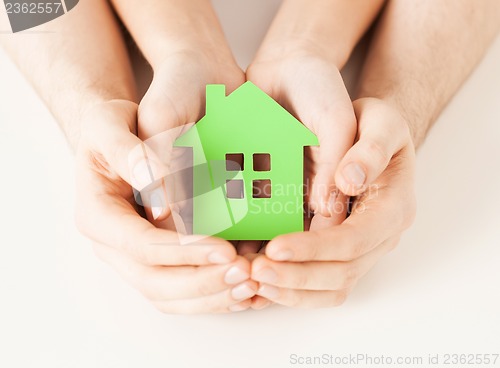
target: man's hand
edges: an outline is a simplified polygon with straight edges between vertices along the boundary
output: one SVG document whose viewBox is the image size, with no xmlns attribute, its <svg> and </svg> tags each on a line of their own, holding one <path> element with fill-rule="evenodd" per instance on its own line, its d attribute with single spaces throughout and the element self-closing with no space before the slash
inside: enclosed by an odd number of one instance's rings
<svg viewBox="0 0 500 368">
<path fill-rule="evenodd" d="M 318 136 L 320 147 L 312 147 L 306 151 L 306 212 L 312 211 L 325 217 L 330 224 L 337 224 L 344 220 L 346 211 L 345 197 L 336 190 L 334 173 L 342 157 L 353 144 L 356 132 L 356 123 L 350 98 L 343 83 L 339 70 L 343 67 L 355 45 L 377 15 L 384 2 L 383 0 L 375 0 L 368 3 L 359 0 L 347 1 L 337 0 L 320 0 L 312 6 L 310 1 L 284 0 L 254 60 L 247 71 L 247 79 L 253 82 L 280 103 Z M 244 254 L 255 252 L 259 249 L 261 243 L 251 242 L 241 242 L 238 246 L 239 253 Z M 334 207 L 334 203 L 341 203 L 344 199 L 344 205 Z"/>
<path fill-rule="evenodd" d="M 77 154 L 77 225 L 84 234 L 93 240 L 96 254 L 114 268 L 131 284 L 145 295 L 159 310 L 170 313 L 195 313 L 239 311 L 250 307 L 250 299 L 256 292 L 257 282 L 249 280 L 250 264 L 246 259 L 238 256 L 230 243 L 217 239 L 181 235 L 171 230 L 159 229 L 138 214 L 132 186 L 140 190 L 148 184 L 149 176 L 141 177 L 145 171 L 135 169 L 146 165 L 155 168 L 155 174 L 162 175 L 166 170 L 156 156 L 135 134 L 138 106 L 134 103 L 121 100 L 116 100 L 97 105 L 86 114 L 82 124 L 82 137 Z"/>
<path fill-rule="evenodd" d="M 402 233 L 412 222 L 415 214 L 414 181 L 414 169 L 415 153 L 407 124 L 398 111 L 380 100 L 367 98 L 353 102 L 359 126 L 358 140 L 341 161 L 336 173 L 338 188 L 345 190 L 345 194 L 362 194 L 355 199 L 350 216 L 340 225 L 332 227 L 327 218 L 320 215 L 314 216 L 308 232 L 284 235 L 276 238 L 267 245 L 265 254 L 253 260 L 251 277 L 260 283 L 258 295 L 276 303 L 297 307 L 323 307 L 341 304 L 360 278 L 372 268 L 380 258 L 396 246 Z M 363 187 L 353 189 L 349 177 L 344 177 L 343 172 L 348 165 L 357 165 L 366 177 Z M 261 298 L 254 298 L 262 304 Z"/>
</svg>

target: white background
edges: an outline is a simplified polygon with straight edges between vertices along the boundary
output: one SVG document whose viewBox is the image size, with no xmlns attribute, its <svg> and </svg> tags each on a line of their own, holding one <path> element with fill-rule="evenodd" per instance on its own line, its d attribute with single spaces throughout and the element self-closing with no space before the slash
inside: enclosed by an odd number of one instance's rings
<svg viewBox="0 0 500 368">
<path fill-rule="evenodd" d="M 0 234 L 0 367 L 121 367 L 289 367 L 289 354 L 310 355 L 326 353 L 338 355 L 363 353 L 390 356 L 426 356 L 430 353 L 500 353 L 500 142 L 500 38 L 444 112 L 418 154 L 417 190 L 419 209 L 415 224 L 405 235 L 397 249 L 386 257 L 361 282 L 347 302 L 340 309 L 298 310 L 275 307 L 259 312 L 252 311 L 228 315 L 179 316 L 161 314 L 92 254 L 88 241 L 78 234 L 73 223 L 73 159 L 53 118 L 5 55 L 0 52 L 0 191 L 1 197 Z M 219 0 L 215 1 L 231 43 L 242 66 L 248 63 L 279 1 L 240 2 Z"/>
</svg>

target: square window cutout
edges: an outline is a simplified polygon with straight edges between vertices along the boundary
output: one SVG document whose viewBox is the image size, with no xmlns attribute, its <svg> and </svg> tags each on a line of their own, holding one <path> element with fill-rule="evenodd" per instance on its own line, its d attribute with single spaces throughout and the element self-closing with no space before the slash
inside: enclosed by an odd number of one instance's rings
<svg viewBox="0 0 500 368">
<path fill-rule="evenodd" d="M 244 157 L 243 153 L 234 153 L 230 154 L 226 154 L 225 156 L 226 162 L 226 170 L 229 171 L 243 171 L 244 169 Z"/>
<path fill-rule="evenodd" d="M 244 197 L 244 184 L 243 180 L 226 180 L 226 194 L 227 198 L 234 199 L 243 199 Z"/>
<path fill-rule="evenodd" d="M 253 198 L 271 198 L 272 189 L 271 186 L 271 180 L 267 179 L 263 179 L 259 180 L 253 180 L 252 185 L 252 194 Z"/>
<path fill-rule="evenodd" d="M 253 154 L 253 170 L 261 172 L 262 171 L 270 171 L 271 169 L 271 158 L 270 154 L 266 153 L 257 153 Z"/>
</svg>

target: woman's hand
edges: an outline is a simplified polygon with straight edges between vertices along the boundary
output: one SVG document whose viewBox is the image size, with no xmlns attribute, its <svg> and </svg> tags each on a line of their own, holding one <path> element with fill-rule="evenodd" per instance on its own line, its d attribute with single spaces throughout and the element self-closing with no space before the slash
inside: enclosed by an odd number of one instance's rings
<svg viewBox="0 0 500 368">
<path fill-rule="evenodd" d="M 97 105 L 86 114 L 82 122 L 82 136 L 77 153 L 77 190 L 76 223 L 81 232 L 94 241 L 94 249 L 98 256 L 108 263 L 134 287 L 144 294 L 160 310 L 169 313 L 215 313 L 244 310 L 250 306 L 250 298 L 256 293 L 257 283 L 249 279 L 250 267 L 248 260 L 238 256 L 230 243 L 219 239 L 181 235 L 171 230 L 159 229 L 139 215 L 132 187 L 142 191 L 147 197 L 151 176 L 142 169 L 146 166 L 153 169 L 153 175 L 163 176 L 167 170 L 162 164 L 157 155 L 135 135 L 138 105 L 121 99 Z"/>
<path fill-rule="evenodd" d="M 258 297 L 254 298 L 260 304 L 264 304 L 263 298 L 282 305 L 307 308 L 333 306 L 341 304 L 360 278 L 372 268 L 380 258 L 396 246 L 402 233 L 413 221 L 416 209 L 414 190 L 415 153 L 408 126 L 397 110 L 382 101 L 371 98 L 364 98 L 353 102 L 359 126 L 357 141 L 340 162 L 335 175 L 337 187 L 348 195 L 360 195 L 355 198 L 350 216 L 340 225 L 332 226 L 327 218 L 319 215 L 313 217 L 309 232 L 289 234 L 278 237 L 268 243 L 264 253 L 253 260 L 251 278 L 259 282 Z M 361 180 L 354 180 L 345 168 L 354 164 Z"/>
<path fill-rule="evenodd" d="M 140 104 L 138 118 L 138 135 L 166 166 L 174 165 L 172 147 L 173 141 L 180 135 L 182 126 L 186 124 L 193 124 L 201 118 L 205 110 L 205 93 L 207 84 L 225 84 L 229 94 L 244 82 L 244 74 L 232 59 L 219 60 L 215 51 L 203 51 L 198 49 L 194 51 L 176 52 L 166 59 L 155 69 L 152 84 Z M 165 187 L 165 182 L 159 181 L 152 202 L 153 207 L 147 206 L 146 210 L 148 219 L 158 227 L 167 227 L 170 212 L 168 204 L 171 189 Z M 156 176 L 152 180 L 159 180 L 162 176 Z"/>
</svg>

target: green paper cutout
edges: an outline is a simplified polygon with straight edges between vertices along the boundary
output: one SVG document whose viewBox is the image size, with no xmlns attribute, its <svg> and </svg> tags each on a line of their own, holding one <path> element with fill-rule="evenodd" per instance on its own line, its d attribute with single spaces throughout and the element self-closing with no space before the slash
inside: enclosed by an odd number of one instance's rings
<svg viewBox="0 0 500 368">
<path fill-rule="evenodd" d="M 193 233 L 215 236 L 230 240 L 269 240 L 281 234 L 304 231 L 303 214 L 303 146 L 319 145 L 317 137 L 273 99 L 251 82 L 246 82 L 227 97 L 224 85 L 206 85 L 206 115 L 190 129 L 175 141 L 175 147 L 192 147 L 193 151 L 193 208 Z M 270 187 L 263 191 L 269 198 L 253 198 L 253 180 L 270 181 Z M 270 171 L 256 171 L 253 160 L 254 154 L 263 154 L 271 160 L 264 167 Z M 243 157 L 244 163 L 242 171 L 235 161 L 226 163 L 226 154 L 237 155 L 231 157 Z M 226 183 L 232 179 L 235 183 Z M 238 188 L 243 188 L 242 194 Z"/>
</svg>

